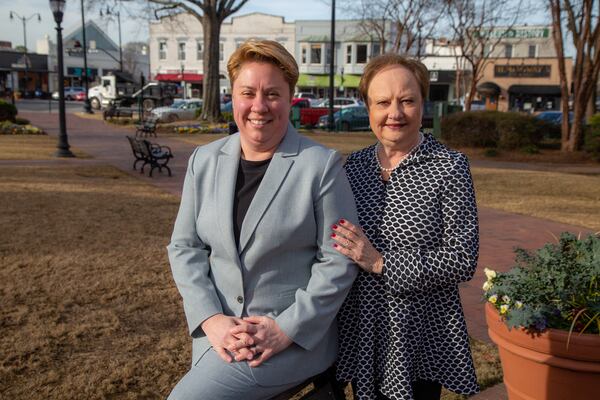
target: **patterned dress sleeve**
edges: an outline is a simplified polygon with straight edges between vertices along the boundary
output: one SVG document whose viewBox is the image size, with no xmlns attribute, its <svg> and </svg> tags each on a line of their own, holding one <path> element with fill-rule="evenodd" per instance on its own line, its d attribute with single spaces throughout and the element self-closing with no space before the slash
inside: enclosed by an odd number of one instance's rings
<svg viewBox="0 0 600 400">
<path fill-rule="evenodd" d="M 476 269 L 479 245 L 478 218 L 472 179 L 467 158 L 460 153 L 446 178 L 446 184 L 441 197 L 440 205 L 443 217 L 443 235 L 440 247 L 427 249 L 415 248 L 403 248 L 393 251 L 384 252 L 383 281 L 388 292 L 394 295 L 399 295 L 415 291 L 427 291 L 433 288 L 454 285 L 471 279 Z"/>
</svg>

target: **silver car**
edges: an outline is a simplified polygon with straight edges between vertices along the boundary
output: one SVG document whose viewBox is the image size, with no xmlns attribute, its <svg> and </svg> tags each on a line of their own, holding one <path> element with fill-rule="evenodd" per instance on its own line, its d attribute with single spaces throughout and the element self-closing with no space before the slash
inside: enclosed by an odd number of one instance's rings
<svg viewBox="0 0 600 400">
<path fill-rule="evenodd" d="M 181 99 L 176 99 L 171 106 L 153 108 L 151 112 L 160 122 L 174 122 L 180 120 L 194 120 L 197 112 L 202 108 L 202 99 L 189 99 L 185 100 Z"/>
<path fill-rule="evenodd" d="M 64 96 L 65 100 L 75 100 L 77 95 L 81 93 L 85 94 L 85 89 L 82 87 L 65 87 L 64 90 Z M 57 91 L 52 94 L 52 98 L 55 100 L 59 100 L 59 95 L 58 91 Z"/>
</svg>

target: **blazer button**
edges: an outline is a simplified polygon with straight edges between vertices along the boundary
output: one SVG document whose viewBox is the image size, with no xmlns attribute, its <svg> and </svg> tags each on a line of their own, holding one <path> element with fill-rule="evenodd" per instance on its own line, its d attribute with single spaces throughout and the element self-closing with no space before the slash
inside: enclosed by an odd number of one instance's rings
<svg viewBox="0 0 600 400">
<path fill-rule="evenodd" d="M 237 298 L 237 302 L 241 304 L 243 303 L 244 299 L 242 296 L 238 296 Z"/>
</svg>

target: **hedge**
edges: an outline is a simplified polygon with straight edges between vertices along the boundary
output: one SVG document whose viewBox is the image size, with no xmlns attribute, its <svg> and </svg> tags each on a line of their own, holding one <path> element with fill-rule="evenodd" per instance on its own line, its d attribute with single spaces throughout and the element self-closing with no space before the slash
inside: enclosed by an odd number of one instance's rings
<svg viewBox="0 0 600 400">
<path fill-rule="evenodd" d="M 588 124 L 585 130 L 584 143 L 583 149 L 587 152 L 592 154 L 593 157 L 598 161 L 600 161 L 600 113 L 595 114 L 588 120 Z"/>
<path fill-rule="evenodd" d="M 0 121 L 10 121 L 14 122 L 17 114 L 17 109 L 14 105 L 10 103 L 0 99 Z"/>
<path fill-rule="evenodd" d="M 442 119 L 442 139 L 451 146 L 462 147 L 517 149 L 526 147 L 537 146 L 548 132 L 550 127 L 547 122 L 538 120 L 532 116 L 513 112 L 483 111 L 471 111 L 452 114 Z"/>
</svg>

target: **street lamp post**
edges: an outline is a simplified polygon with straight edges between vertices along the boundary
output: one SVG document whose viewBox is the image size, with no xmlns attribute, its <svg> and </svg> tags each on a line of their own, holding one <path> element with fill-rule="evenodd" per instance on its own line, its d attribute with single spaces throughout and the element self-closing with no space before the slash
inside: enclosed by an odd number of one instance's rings
<svg viewBox="0 0 600 400">
<path fill-rule="evenodd" d="M 66 127 L 64 88 L 64 75 L 63 54 L 62 33 L 62 29 L 61 25 L 63 17 L 66 0 L 49 0 L 50 6 L 56 23 L 57 39 L 58 78 L 59 108 L 59 129 L 60 127 L 56 156 L 61 157 L 74 157 L 74 155 L 69 149 Z"/>
<path fill-rule="evenodd" d="M 111 11 L 109 7 L 107 6 L 105 14 L 108 16 L 112 15 L 116 15 L 117 17 L 118 26 L 119 40 L 119 59 L 120 71 L 123 72 L 123 61 L 122 46 L 121 25 L 120 15 L 120 11 L 116 11 L 116 12 Z M 103 15 L 102 10 L 100 10 L 100 16 L 102 17 Z"/>
<path fill-rule="evenodd" d="M 22 23 L 23 27 L 24 45 L 24 54 L 25 76 L 25 80 L 24 78 L 25 84 L 25 92 L 27 91 L 28 73 L 27 43 L 26 24 L 28 21 L 36 16 L 38 17 L 38 22 L 41 22 L 41 16 L 39 13 L 35 13 L 28 17 L 23 17 L 14 11 L 10 11 L 9 15 L 11 20 L 15 18 L 20 19 Z M 13 91 L 14 93 L 14 86 Z"/>
<path fill-rule="evenodd" d="M 90 103 L 88 95 L 89 87 L 89 82 L 87 60 L 87 46 L 86 33 L 84 13 L 84 4 L 83 0 L 81 0 L 81 14 L 82 24 L 83 46 L 83 52 L 84 70 L 82 76 L 83 80 L 84 78 L 85 94 L 84 111 L 89 114 L 93 114 Z"/>
</svg>

